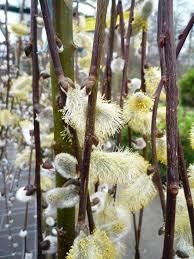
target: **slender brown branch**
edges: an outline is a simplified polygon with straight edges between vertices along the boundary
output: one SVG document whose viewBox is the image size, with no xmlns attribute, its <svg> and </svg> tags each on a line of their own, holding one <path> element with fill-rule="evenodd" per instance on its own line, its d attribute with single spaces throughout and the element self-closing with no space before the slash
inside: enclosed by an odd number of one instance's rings
<svg viewBox="0 0 194 259">
<path fill-rule="evenodd" d="M 160 59 L 161 75 L 162 76 L 166 74 L 166 68 L 164 52 L 164 48 L 163 48 L 165 40 L 164 32 L 163 31 L 164 13 L 163 9 L 164 9 L 162 1 L 159 1 L 158 6 L 158 23 L 157 38 L 159 54 Z"/>
<path fill-rule="evenodd" d="M 41 8 L 45 26 L 50 52 L 53 64 L 58 81 L 59 85 L 62 89 L 67 91 L 68 89 L 68 85 L 73 83 L 72 81 L 64 76 L 64 74 L 60 60 L 59 54 L 57 48 L 56 38 L 53 26 L 49 9 L 47 0 L 41 0 L 40 3 Z M 61 96 L 64 96 L 63 92 L 62 94 L 61 92 Z M 63 103 L 64 106 L 64 100 L 61 100 Z"/>
<path fill-rule="evenodd" d="M 99 74 L 100 63 L 103 43 L 104 39 L 104 32 L 106 16 L 108 1 L 104 0 L 99 0 L 97 3 L 97 12 L 94 39 L 91 64 L 89 75 L 89 80 L 93 80 L 94 83 L 93 86 L 86 90 L 90 92 L 88 99 L 87 117 L 86 124 L 85 142 L 84 144 L 83 159 L 81 171 L 81 179 L 80 198 L 78 218 L 78 229 L 85 227 L 85 220 L 87 203 L 88 191 L 89 170 L 92 148 L 92 138 L 94 137 L 95 129 L 95 114 L 97 95 L 97 82 Z"/>
<path fill-rule="evenodd" d="M 179 186 L 178 183 L 178 147 L 177 134 L 178 130 L 177 125 L 177 115 L 178 93 L 176 82 L 176 54 L 174 34 L 173 27 L 173 0 L 169 0 L 162 1 L 164 10 L 164 20 L 162 25 L 165 37 L 164 48 L 166 67 L 166 101 L 167 107 L 166 111 L 167 133 L 167 198 L 166 211 L 165 234 L 163 252 L 163 259 L 172 258 L 173 256 L 174 229 L 175 223 L 176 199 L 176 194 L 177 196 Z"/>
<path fill-rule="evenodd" d="M 194 210 L 192 196 L 188 179 L 187 170 L 185 162 L 183 149 L 181 143 L 180 137 L 179 135 L 178 142 L 178 146 L 179 164 L 179 171 L 181 179 L 183 184 L 184 192 L 186 200 L 188 211 L 190 221 L 192 237 L 193 244 L 194 246 Z"/>
<path fill-rule="evenodd" d="M 110 100 L 111 100 L 111 93 L 112 79 L 112 75 L 111 64 L 113 56 L 114 40 L 115 28 L 117 15 L 116 14 L 116 1 L 114 0 L 112 0 L 111 15 L 110 27 L 109 32 L 108 46 L 107 55 L 105 72 L 103 82 L 103 89 L 102 94 L 104 95 L 105 93 L 105 99 Z"/>
<path fill-rule="evenodd" d="M 34 130 L 35 152 L 35 178 L 36 194 L 37 216 L 37 250 L 38 248 L 37 255 L 40 259 L 42 255 L 41 250 L 40 243 L 42 240 L 42 221 L 41 216 L 42 218 L 41 211 L 41 197 L 40 176 L 41 152 L 40 143 L 40 132 L 39 121 L 37 120 L 37 116 L 39 112 L 39 68 L 37 52 L 37 26 L 36 17 L 38 12 L 37 7 L 38 1 L 36 0 L 31 0 L 31 31 L 32 53 L 32 94 L 33 108 Z"/>
<path fill-rule="evenodd" d="M 6 0 L 5 7 L 5 35 L 6 51 L 6 57 L 7 67 L 7 71 L 8 79 L 6 83 L 7 84 L 6 99 L 6 107 L 8 110 L 9 102 L 9 95 L 11 83 L 10 76 L 10 47 L 9 40 L 8 23 L 8 0 Z"/>
<path fill-rule="evenodd" d="M 128 72 L 129 62 L 130 48 L 130 44 L 132 33 L 132 25 L 134 18 L 134 14 L 135 0 L 132 0 L 131 3 L 130 9 L 130 13 L 128 23 L 127 35 L 126 40 L 124 55 L 124 59 L 125 61 L 123 70 L 122 83 L 121 88 L 120 101 L 120 105 L 122 108 L 123 104 L 123 96 L 128 93 Z"/>
<path fill-rule="evenodd" d="M 140 257 L 140 256 L 138 244 L 138 237 L 137 230 L 136 217 L 134 213 L 132 214 L 133 216 L 133 223 L 135 238 L 135 259 L 141 258 Z"/>
<path fill-rule="evenodd" d="M 154 169 L 153 181 L 155 185 L 158 190 L 163 216 L 164 221 L 165 219 L 165 198 L 163 189 L 160 175 L 159 171 L 159 167 L 157 158 L 156 145 L 156 140 L 157 130 L 156 126 L 157 112 L 160 96 L 163 86 L 165 82 L 165 78 L 162 78 L 154 95 L 155 98 L 153 107 L 152 116 L 151 135 L 151 139 L 152 147 L 151 152 L 152 150 L 152 165 Z"/>
<path fill-rule="evenodd" d="M 144 72 L 146 61 L 146 53 L 147 37 L 147 33 L 143 28 L 142 32 L 142 36 L 141 49 L 141 90 L 144 92 L 146 92 L 145 77 L 144 78 L 145 72 Z"/>
<path fill-rule="evenodd" d="M 119 24 L 120 28 L 121 42 L 121 51 L 122 57 L 124 60 L 125 54 L 125 26 L 123 13 L 123 9 L 122 0 L 119 0 L 117 6 L 117 15 L 119 15 Z"/>
<path fill-rule="evenodd" d="M 176 57 L 178 58 L 180 52 L 184 44 L 187 37 L 193 26 L 194 22 L 194 15 L 193 13 L 189 21 L 184 30 L 180 33 L 179 37 L 179 41 L 176 48 Z"/>
<path fill-rule="evenodd" d="M 79 171 L 81 169 L 82 161 L 82 154 L 81 149 L 78 138 L 77 139 L 77 134 L 75 130 L 71 127 L 70 126 L 70 131 L 72 138 L 72 145 L 74 150 L 75 156 L 78 162 Z M 92 234 L 95 228 L 95 225 L 91 208 L 90 197 L 89 193 L 88 191 L 87 198 L 87 210 L 88 222 L 90 234 L 91 232 Z"/>
</svg>

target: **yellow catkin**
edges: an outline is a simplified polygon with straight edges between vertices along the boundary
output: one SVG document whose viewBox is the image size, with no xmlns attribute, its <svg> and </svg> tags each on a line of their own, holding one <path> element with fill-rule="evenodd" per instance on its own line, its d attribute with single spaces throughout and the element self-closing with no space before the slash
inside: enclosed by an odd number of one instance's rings
<svg viewBox="0 0 194 259">
<path fill-rule="evenodd" d="M 149 135 L 151 132 L 151 123 L 152 115 L 151 110 L 153 106 L 153 100 L 142 92 L 136 92 L 135 94 L 129 95 L 124 103 L 123 112 L 124 120 L 133 131 L 138 132 L 142 134 Z"/>
<path fill-rule="evenodd" d="M 116 183 L 121 184 L 129 184 L 135 180 L 139 175 L 146 173 L 148 166 L 148 162 L 144 160 L 145 159 L 136 152 L 134 152 L 127 150 L 115 152 L 108 152 L 100 150 L 94 150 L 91 155 L 90 173 L 90 177 L 91 181 L 95 183 L 98 180 L 103 183 L 107 183 L 114 184 Z"/>
<path fill-rule="evenodd" d="M 119 197 L 119 203 L 126 207 L 129 211 L 134 212 L 136 212 L 145 207 L 149 205 L 149 204 L 155 197 L 157 193 L 156 189 L 152 181 L 152 177 L 145 174 L 137 178 L 137 180 L 132 184 L 128 187 L 122 190 Z"/>
<path fill-rule="evenodd" d="M 194 148 L 194 124 L 193 124 L 190 131 L 190 143 L 193 150 Z"/>
<path fill-rule="evenodd" d="M 75 240 L 74 244 L 70 250 L 66 258 L 69 259 L 81 259 L 79 258 L 86 259 L 115 259 L 120 258 L 113 243 L 109 238 L 106 233 L 106 232 L 99 229 L 96 229 L 92 235 L 87 236 L 83 234 Z"/>
</svg>

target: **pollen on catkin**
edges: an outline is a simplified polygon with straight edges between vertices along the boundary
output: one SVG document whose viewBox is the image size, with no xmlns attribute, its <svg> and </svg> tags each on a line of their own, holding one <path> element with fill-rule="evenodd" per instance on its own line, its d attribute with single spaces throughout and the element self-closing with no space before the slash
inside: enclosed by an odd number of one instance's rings
<svg viewBox="0 0 194 259">
<path fill-rule="evenodd" d="M 188 177 L 191 189 L 192 188 L 194 188 L 194 164 L 190 164 L 188 170 Z"/>
<path fill-rule="evenodd" d="M 153 97 L 160 81 L 161 79 L 161 72 L 159 67 L 154 66 L 145 69 L 145 75 L 146 93 L 151 97 Z M 160 100 L 164 101 L 166 97 L 164 91 L 162 91 L 160 96 Z"/>
<path fill-rule="evenodd" d="M 193 124 L 190 131 L 190 143 L 193 150 L 194 148 L 194 124 Z"/>
<path fill-rule="evenodd" d="M 41 168 L 40 177 L 41 175 L 41 190 L 43 191 L 47 191 L 54 188 L 55 186 L 55 181 L 56 175 L 54 170 L 47 169 Z"/>
<path fill-rule="evenodd" d="M 79 86 L 74 89 L 69 89 L 67 96 L 67 100 L 66 105 L 62 111 L 63 116 L 63 120 L 69 125 L 75 129 L 78 135 L 81 146 L 83 145 L 84 141 L 85 131 L 87 112 L 87 97 L 84 89 L 81 90 Z M 115 133 L 119 131 L 122 126 L 123 122 L 122 112 L 120 108 L 117 104 L 113 103 L 108 103 L 110 102 L 103 100 L 99 95 L 97 99 L 96 111 L 95 133 L 99 140 L 103 140 L 109 137 L 114 135 Z"/>
<path fill-rule="evenodd" d="M 66 258 L 69 259 L 81 259 L 79 258 L 86 259 L 92 259 L 90 258 L 97 259 L 118 259 L 120 258 L 112 241 L 110 240 L 105 231 L 103 231 L 97 228 L 94 232 L 93 234 L 87 236 L 85 235 L 81 232 L 79 236 L 75 239 L 74 243 L 68 254 Z"/>
<path fill-rule="evenodd" d="M 142 92 L 137 92 L 129 96 L 128 94 L 128 96 L 124 103 L 123 112 L 124 120 L 127 125 L 133 130 L 142 134 L 149 135 L 151 132 L 151 123 L 152 115 L 151 110 L 153 106 L 153 100 Z"/>
<path fill-rule="evenodd" d="M 148 206 L 151 201 L 156 197 L 157 193 L 157 191 L 154 185 L 152 180 L 152 176 L 149 176 L 145 174 L 141 174 L 136 180 L 136 181 L 129 186 L 122 190 L 119 196 L 118 200 L 120 205 L 126 206 L 127 209 L 132 212 L 136 212 L 145 207 Z"/>
<path fill-rule="evenodd" d="M 127 149 L 123 151 L 121 149 L 117 152 L 108 152 L 100 150 L 94 150 L 91 155 L 90 174 L 90 181 L 94 183 L 98 181 L 98 180 L 103 183 L 117 184 L 129 184 L 140 175 L 146 173 L 148 166 L 148 162 L 144 160 L 145 159 L 136 152 L 133 152 Z"/>
<path fill-rule="evenodd" d="M 164 135 L 164 136 L 160 138 L 156 138 L 156 144 L 157 158 L 162 164 L 166 165 L 167 163 L 167 148 L 166 135 Z"/>
</svg>

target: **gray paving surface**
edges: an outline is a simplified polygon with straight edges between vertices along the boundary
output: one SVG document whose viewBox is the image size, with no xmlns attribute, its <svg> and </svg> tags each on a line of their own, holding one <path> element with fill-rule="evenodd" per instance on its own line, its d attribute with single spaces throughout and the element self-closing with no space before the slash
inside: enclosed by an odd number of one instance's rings
<svg viewBox="0 0 194 259">
<path fill-rule="evenodd" d="M 23 257 L 24 239 L 19 236 L 20 231 L 23 227 L 24 223 L 25 207 L 25 203 L 18 202 L 17 200 L 12 200 L 12 207 L 9 207 L 9 210 L 12 212 L 9 219 L 13 219 L 13 223 L 10 224 L 10 228 L 6 228 L 7 220 L 8 222 L 5 203 L 5 199 L 2 197 L 0 200 L 0 258 L 9 258 L 22 259 Z M 35 206 L 34 202 L 29 202 L 28 219 L 28 224 L 27 229 L 28 233 L 27 238 L 27 247 L 28 251 L 32 251 L 34 255 L 32 259 L 35 259 L 35 249 L 36 237 L 35 232 L 36 226 L 35 211 Z M 24 186 L 27 182 L 26 172 L 22 172 L 20 176 L 19 182 L 19 186 Z M 2 174 L 0 177 L 0 184 L 1 182 L 0 188 L 1 192 L 3 189 L 2 182 Z M 13 248 L 13 243 L 17 243 L 19 245 L 15 248 Z M 11 235 L 13 241 L 8 240 L 8 235 Z M 12 253 L 16 253 L 13 256 Z"/>
<path fill-rule="evenodd" d="M 24 240 L 18 235 L 24 224 L 25 204 L 22 203 L 15 200 L 13 201 L 12 212 L 12 217 L 14 221 L 11 225 L 11 232 L 13 239 L 13 243 L 8 240 L 9 230 L 10 229 L 6 228 L 7 221 L 5 204 L 5 200 L 2 198 L 0 200 L 0 258 L 8 258 L 23 259 L 22 255 L 24 244 Z M 158 230 L 161 225 L 162 217 L 160 207 L 159 200 L 160 199 L 156 198 L 149 207 L 144 210 L 143 223 L 142 233 L 141 237 L 140 248 L 141 259 L 160 259 L 161 257 L 163 241 L 163 236 L 158 236 Z M 28 229 L 27 244 L 27 249 L 33 252 L 33 259 L 36 259 L 35 250 L 36 252 L 36 235 L 35 231 L 36 227 L 35 210 L 35 205 L 33 201 L 29 205 Z M 127 255 L 122 259 L 134 259 L 134 238 L 133 227 L 128 240 L 126 240 L 126 245 L 128 249 Z M 27 182 L 27 176 L 26 172 L 22 172 L 19 181 L 19 186 L 24 186 Z M 13 250 L 12 244 L 16 242 L 18 243 L 18 247 Z M 0 191 L 2 191 L 2 175 L 0 175 Z M 17 253 L 13 257 L 12 253 L 13 251 Z"/>
</svg>

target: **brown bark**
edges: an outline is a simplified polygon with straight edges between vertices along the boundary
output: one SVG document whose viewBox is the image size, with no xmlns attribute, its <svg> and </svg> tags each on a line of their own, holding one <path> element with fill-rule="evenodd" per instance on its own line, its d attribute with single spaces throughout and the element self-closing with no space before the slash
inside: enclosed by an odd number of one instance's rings
<svg viewBox="0 0 194 259">
<path fill-rule="evenodd" d="M 100 64 L 102 49 L 104 38 L 104 32 L 106 16 L 108 1 L 104 0 L 99 0 L 97 4 L 97 11 L 95 31 L 93 47 L 91 64 L 89 74 L 89 79 L 87 80 L 92 80 L 94 83 L 92 87 L 86 87 L 87 92 L 89 92 L 87 113 L 86 128 L 84 148 L 83 155 L 83 159 L 81 171 L 81 180 L 80 195 L 80 199 L 78 219 L 78 230 L 85 228 L 85 222 L 87 203 L 88 191 L 89 171 L 90 163 L 92 148 L 92 139 L 95 133 L 95 114 L 97 95 L 97 90 L 98 88 L 97 83 L 99 74 Z"/>
<path fill-rule="evenodd" d="M 42 210 L 41 203 L 41 197 L 40 176 L 40 166 L 42 161 L 41 158 L 40 137 L 40 132 L 39 121 L 37 120 L 37 116 L 40 111 L 39 110 L 39 68 L 37 52 L 37 27 L 36 16 L 38 12 L 37 7 L 38 1 L 36 0 L 31 0 L 31 31 L 32 53 L 32 88 L 33 108 L 34 130 L 35 152 L 35 179 L 36 195 L 37 217 L 37 249 L 38 247 L 37 254 L 37 258 L 41 258 L 42 255 L 41 250 L 40 243 L 42 240 L 42 221 L 41 208 Z"/>
<path fill-rule="evenodd" d="M 175 43 L 173 27 L 173 0 L 163 0 L 163 6 L 164 18 L 162 26 L 164 33 L 165 39 L 164 46 L 164 50 L 166 66 L 166 99 L 167 107 L 166 111 L 167 133 L 167 198 L 166 211 L 165 234 L 163 252 L 163 259 L 173 258 L 173 252 L 174 230 L 175 222 L 176 200 L 176 196 L 178 192 L 179 185 L 178 184 L 178 147 L 177 134 L 178 130 L 177 125 L 177 115 L 178 93 L 176 82 L 176 58 Z"/>
<path fill-rule="evenodd" d="M 116 1 L 114 0 L 112 0 L 111 17 L 109 33 L 108 47 L 107 54 L 106 65 L 104 77 L 103 82 L 103 89 L 102 94 L 105 95 L 105 99 L 110 100 L 111 100 L 112 76 L 111 64 L 113 56 L 114 43 L 114 39 L 116 20 L 117 17 L 116 12 Z"/>
</svg>

